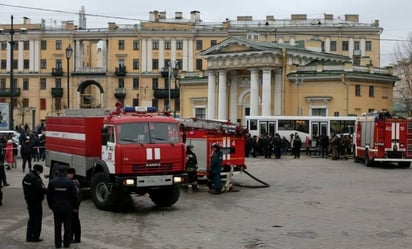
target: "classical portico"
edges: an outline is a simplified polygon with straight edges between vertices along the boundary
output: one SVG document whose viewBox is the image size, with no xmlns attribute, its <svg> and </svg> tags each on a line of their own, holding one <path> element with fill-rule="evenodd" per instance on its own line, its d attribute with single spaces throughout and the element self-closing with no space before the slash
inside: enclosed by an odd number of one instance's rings
<svg viewBox="0 0 412 249">
<path fill-rule="evenodd" d="M 300 65 L 305 65 L 315 60 L 329 60 L 328 56 L 324 54 L 288 45 L 261 42 L 232 37 L 215 46 L 208 49 L 202 52 L 201 56 L 207 59 L 208 90 L 207 109 L 206 118 L 210 119 L 229 120 L 236 122 L 241 119 L 246 115 L 260 115 L 264 116 L 275 115 L 283 115 L 285 112 L 285 78 L 290 69 Z M 343 57 L 337 59 L 343 61 Z"/>
</svg>

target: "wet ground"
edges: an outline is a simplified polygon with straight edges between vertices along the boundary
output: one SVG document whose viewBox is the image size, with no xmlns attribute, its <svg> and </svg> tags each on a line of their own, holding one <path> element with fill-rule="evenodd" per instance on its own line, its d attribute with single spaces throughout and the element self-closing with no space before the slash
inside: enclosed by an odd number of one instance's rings
<svg viewBox="0 0 412 249">
<path fill-rule="evenodd" d="M 133 197 L 133 205 L 128 211 L 115 213 L 98 210 L 89 199 L 82 203 L 80 213 L 82 228 L 82 244 L 72 244 L 72 248 L 98 248 L 189 249 L 226 248 L 253 249 L 257 248 L 330 249 L 368 248 L 372 249 L 403 248 L 412 248 L 412 170 L 395 168 L 391 166 L 369 167 L 346 160 L 333 161 L 329 159 L 306 157 L 299 159 L 285 158 L 280 160 L 259 158 L 247 160 L 248 172 L 270 184 L 270 188 L 248 188 L 234 187 L 235 191 L 217 195 L 210 195 L 204 187 L 200 193 L 185 192 L 172 208 L 158 208 L 152 204 L 148 197 Z M 11 186 L 3 189 L 4 195 L 4 204 L 0 209 L 0 248 L 53 248 L 53 220 L 45 202 L 42 234 L 43 242 L 37 243 L 24 243 L 27 215 L 26 207 L 22 196 L 21 181 L 23 174 L 20 170 L 7 171 Z M 234 177 L 236 183 L 247 185 L 260 185 L 243 173 Z"/>
</svg>

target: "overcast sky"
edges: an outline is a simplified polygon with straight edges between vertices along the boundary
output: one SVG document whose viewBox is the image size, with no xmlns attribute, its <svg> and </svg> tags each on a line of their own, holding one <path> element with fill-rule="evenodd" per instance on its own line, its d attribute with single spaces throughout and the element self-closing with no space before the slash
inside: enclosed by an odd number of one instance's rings
<svg viewBox="0 0 412 249">
<path fill-rule="evenodd" d="M 245 15 L 252 16 L 256 20 L 264 20 L 267 15 L 272 15 L 278 19 L 289 19 L 291 14 L 307 14 L 308 18 L 322 18 L 324 13 L 333 14 L 335 18 L 339 16 L 343 18 L 345 14 L 359 14 L 360 23 L 371 23 L 375 20 L 379 20 L 380 26 L 385 29 L 382 35 L 381 47 L 382 67 L 392 62 L 391 56 L 395 45 L 400 42 L 392 40 L 406 40 L 408 33 L 412 32 L 412 4 L 407 0 L 284 0 L 161 0 L 70 0 L 66 1 L 56 0 L 10 0 L 0 2 L 0 23 L 10 23 L 10 14 L 14 15 L 15 23 L 21 23 L 23 16 L 31 18 L 33 23 L 39 23 L 43 17 L 48 24 L 72 19 L 77 25 L 79 17 L 75 14 L 69 14 L 5 6 L 3 5 L 12 5 L 53 10 L 61 10 L 78 13 L 83 4 L 87 14 L 128 17 L 132 20 L 112 19 L 87 16 L 87 27 L 91 28 L 98 27 L 106 27 L 108 22 L 115 22 L 120 24 L 135 23 L 139 20 L 148 20 L 150 10 L 167 11 L 167 17 L 172 17 L 176 11 L 182 11 L 184 18 L 189 18 L 190 11 L 195 10 L 199 11 L 202 21 L 223 22 L 226 18 L 234 19 L 238 16 Z"/>
</svg>

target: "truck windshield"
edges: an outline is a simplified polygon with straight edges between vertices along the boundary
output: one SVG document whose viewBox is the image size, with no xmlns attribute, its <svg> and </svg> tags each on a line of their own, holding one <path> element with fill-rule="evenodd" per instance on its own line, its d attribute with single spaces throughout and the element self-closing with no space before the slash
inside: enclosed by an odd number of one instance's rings
<svg viewBox="0 0 412 249">
<path fill-rule="evenodd" d="M 147 144 L 152 143 L 156 144 L 167 143 L 176 143 L 180 142 L 180 135 L 178 125 L 173 123 L 147 122 L 143 123 L 133 123 L 121 124 L 117 127 L 118 141 L 121 144 L 132 144 L 130 143 Z"/>
</svg>

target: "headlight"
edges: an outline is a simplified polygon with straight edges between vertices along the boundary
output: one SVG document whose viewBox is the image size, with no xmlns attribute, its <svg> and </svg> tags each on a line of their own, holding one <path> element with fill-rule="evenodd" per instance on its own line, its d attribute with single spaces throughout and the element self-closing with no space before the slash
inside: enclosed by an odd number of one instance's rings
<svg viewBox="0 0 412 249">
<path fill-rule="evenodd" d="M 178 176 L 174 176 L 173 178 L 173 182 L 176 183 L 182 183 L 182 177 Z"/>
<path fill-rule="evenodd" d="M 134 186 L 135 184 L 135 183 L 134 179 L 126 179 L 123 181 L 123 185 L 128 186 Z"/>
</svg>

